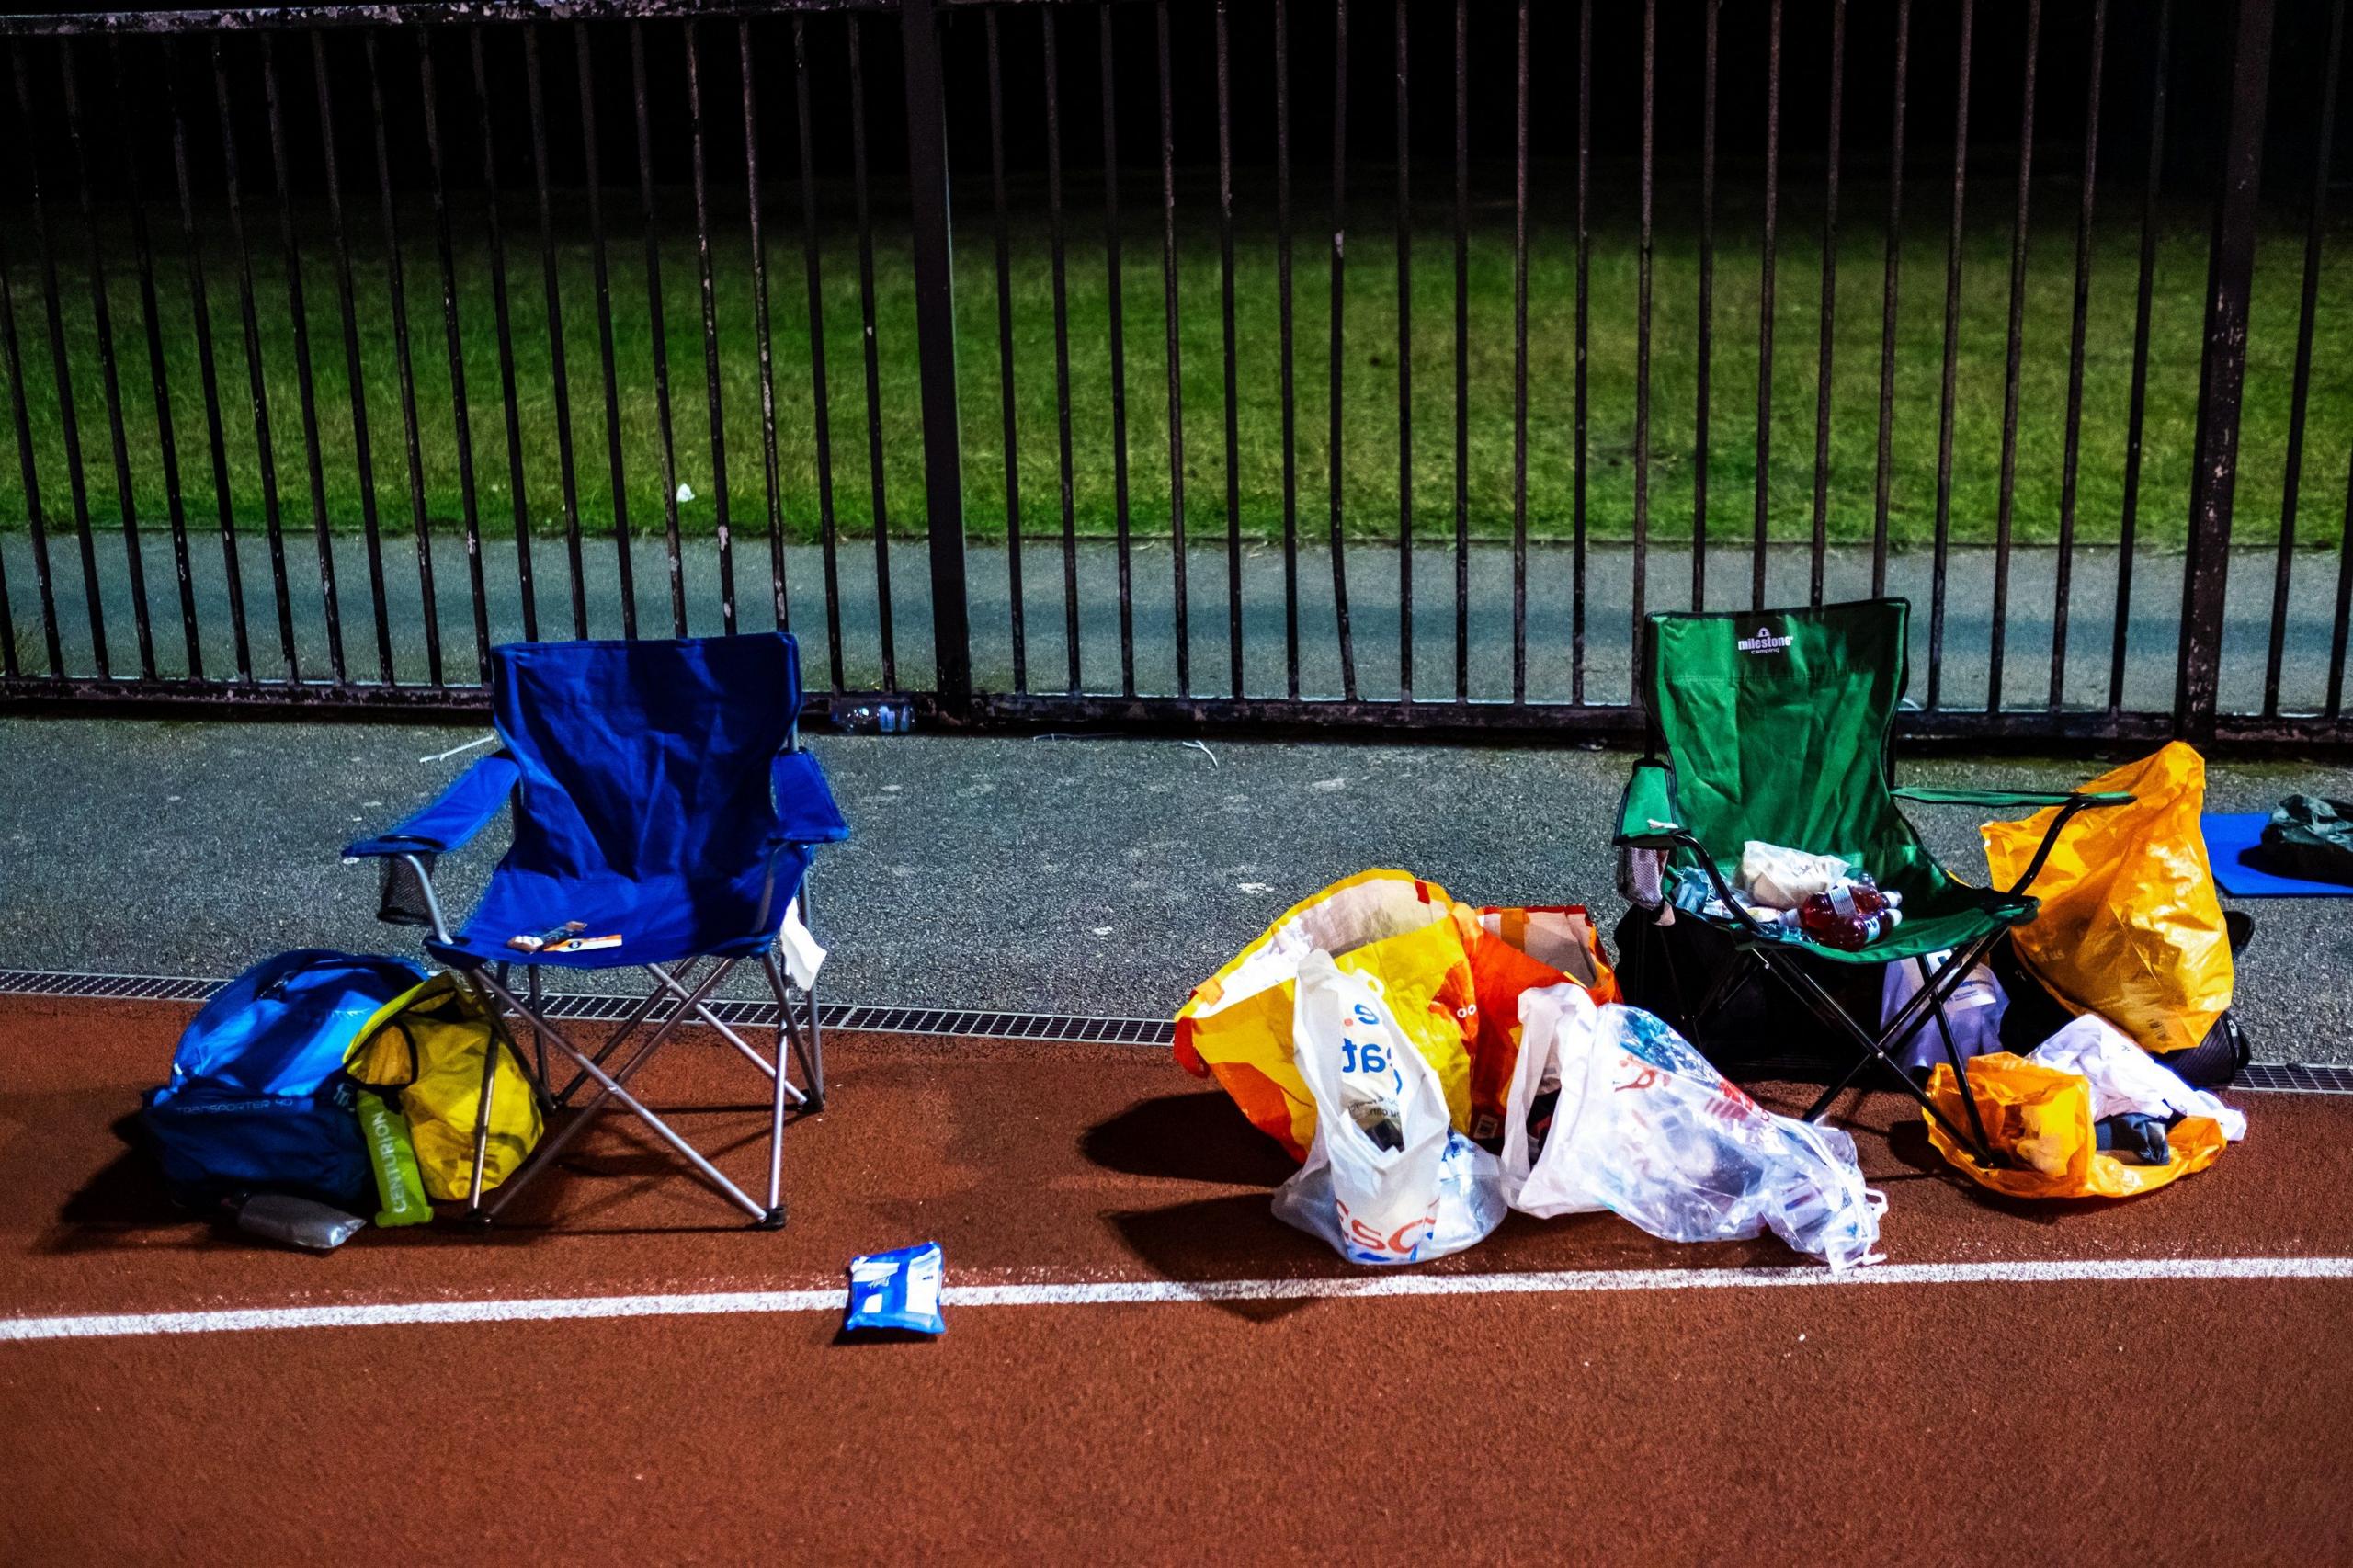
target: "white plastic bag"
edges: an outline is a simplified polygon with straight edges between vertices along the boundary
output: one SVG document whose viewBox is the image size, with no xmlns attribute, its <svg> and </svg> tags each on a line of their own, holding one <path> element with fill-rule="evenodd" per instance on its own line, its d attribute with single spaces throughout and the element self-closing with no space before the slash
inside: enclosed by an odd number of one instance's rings
<svg viewBox="0 0 2353 1568">
<path fill-rule="evenodd" d="M 2099 1015 L 2086 1014 L 2075 1018 L 2031 1052 L 2028 1060 L 2041 1066 L 2082 1075 L 2090 1082 L 2095 1121 L 2124 1113 L 2161 1117 L 2208 1117 L 2217 1121 L 2227 1142 L 2243 1141 L 2246 1131 L 2246 1118 L 2209 1092 L 2193 1087 Z"/>
<path fill-rule="evenodd" d="M 1299 964 L 1293 1032 L 1295 1062 L 1317 1106 L 1316 1128 L 1305 1164 L 1274 1194 L 1274 1213 L 1284 1221 L 1324 1239 L 1350 1262 L 1383 1265 L 1419 1262 L 1461 1251 L 1490 1234 L 1507 1212 L 1495 1158 L 1452 1130 L 1438 1074 L 1404 1038 L 1371 977 L 1340 970 L 1319 949 Z"/>
<path fill-rule="evenodd" d="M 1943 1006 L 1957 1053 L 1963 1061 L 2003 1050 L 1999 1028 L 2009 1000 L 1991 968 L 1981 962 L 1965 977 Z M 1893 960 L 1885 966 L 1881 1018 L 1883 1026 L 1922 989 L 1919 960 Z M 1918 1070 L 1946 1061 L 1943 1038 L 1934 1013 L 1930 1011 L 1895 1053 L 1901 1065 Z M 1931 975 L 1938 974 L 1952 954 L 1949 950 L 1924 955 Z"/>
<path fill-rule="evenodd" d="M 1849 863 L 1836 856 L 1813 854 L 1753 839 L 1745 843 L 1737 880 L 1755 903 L 1776 909 L 1795 909 L 1815 893 L 1824 893 L 1846 880 L 1850 870 Z"/>
<path fill-rule="evenodd" d="M 1770 1230 L 1797 1250 L 1822 1256 L 1835 1271 L 1873 1261 L 1884 1197 L 1865 1187 L 1851 1140 L 1845 1132 L 1767 1112 L 1729 1082 L 1663 1021 L 1640 1009 L 1616 1005 L 1596 1007 L 1574 986 L 1530 991 L 1522 997 L 1522 1073 L 1516 1076 L 1503 1165 L 1515 1206 L 1538 1216 L 1606 1208 L 1663 1239 L 1688 1242 L 1740 1239 Z M 1526 1125 L 1549 1070 L 1558 1074 L 1560 1096 L 1540 1148 Z"/>
</svg>

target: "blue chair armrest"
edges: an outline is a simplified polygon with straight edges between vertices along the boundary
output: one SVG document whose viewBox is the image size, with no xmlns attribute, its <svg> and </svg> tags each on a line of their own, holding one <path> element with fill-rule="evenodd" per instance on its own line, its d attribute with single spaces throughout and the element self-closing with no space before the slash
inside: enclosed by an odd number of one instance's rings
<svg viewBox="0 0 2353 1568">
<path fill-rule="evenodd" d="M 790 751 L 778 754 L 772 766 L 772 785 L 779 823 L 769 840 L 771 846 L 843 842 L 851 835 L 815 756 L 806 751 Z"/>
<path fill-rule="evenodd" d="M 346 857 L 358 858 L 456 851 L 471 841 L 497 812 L 519 778 L 521 769 L 514 760 L 503 754 L 479 759 L 434 801 L 386 833 L 348 845 L 343 852 Z"/>
</svg>

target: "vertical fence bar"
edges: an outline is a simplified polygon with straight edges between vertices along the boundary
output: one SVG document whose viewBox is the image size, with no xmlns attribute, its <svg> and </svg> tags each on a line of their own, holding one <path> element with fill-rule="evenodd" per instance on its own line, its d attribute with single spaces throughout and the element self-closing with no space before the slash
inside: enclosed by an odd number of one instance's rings
<svg viewBox="0 0 2353 1568">
<path fill-rule="evenodd" d="M 1407 13 L 1406 0 L 1397 0 L 1395 10 L 1395 46 L 1397 174 L 1397 251 L 1399 500 L 1399 658 L 1401 703 L 1410 709 L 1413 699 L 1413 487 L 1410 139 Z"/>
<path fill-rule="evenodd" d="M 1813 510 L 1808 603 L 1818 607 L 1824 600 L 1827 535 L 1831 394 L 1836 304 L 1836 256 L 1846 14 L 1846 0 L 1833 0 L 1825 183 L 1813 485 Z"/>
<path fill-rule="evenodd" d="M 825 347 L 825 337 L 807 43 L 804 20 L 797 15 L 792 19 L 800 182 L 801 189 L 805 289 L 810 332 L 813 444 L 818 486 L 822 561 L 832 690 L 841 691 L 845 685 L 844 651 Z"/>
<path fill-rule="evenodd" d="M 298 396 L 315 545 L 319 553 L 322 607 L 333 681 L 339 687 L 348 681 L 340 614 L 338 586 L 324 490 L 323 449 L 319 435 L 314 379 L 291 186 L 272 34 L 260 35 L 261 65 L 278 213 L 285 280 L 295 360 Z"/>
<path fill-rule="evenodd" d="M 1279 380 L 1280 383 L 1287 694 L 1294 702 L 1301 696 L 1295 384 L 1287 0 L 1274 0 L 1272 16 L 1277 157 L 1277 221 Z"/>
<path fill-rule="evenodd" d="M 175 41 L 165 40 L 162 76 L 166 111 L 171 127 L 175 184 L 185 259 L 188 291 L 202 395 L 236 671 L 239 681 L 250 684 L 254 676 L 234 519 L 228 481 L 224 437 L 209 302 L 188 165 L 186 123 L 179 101 L 176 78 L 179 58 Z M 45 544 L 37 557 L 47 581 Z M 40 526 L 36 506 L 34 524 L 38 544 Z"/>
<path fill-rule="evenodd" d="M 1589 441 L 1588 405 L 1591 119 L 1591 0 L 1582 0 L 1579 18 L 1576 161 L 1573 427 L 1574 467 L 1572 504 L 1572 701 L 1585 701 Z M 1521 0 L 1517 90 L 1518 140 L 1515 273 L 1515 701 L 1524 698 L 1527 392 L 1526 218 L 1528 197 L 1529 76 L 1529 6 Z"/>
<path fill-rule="evenodd" d="M 2080 429 L 2086 360 L 2093 222 L 2097 177 L 2100 98 L 2104 60 L 2107 0 L 2094 0 L 2090 34 L 2085 136 L 2070 340 L 2069 378 L 2052 626 L 2052 676 L 2046 708 L 2058 712 L 2063 701 L 2080 454 Z"/>
<path fill-rule="evenodd" d="M 913 244 L 925 464 L 926 524 L 935 645 L 935 692 L 943 709 L 953 716 L 969 709 L 972 688 L 966 572 L 966 543 L 961 489 L 961 431 L 958 414 L 945 94 L 938 20 L 933 0 L 903 0 L 903 18 Z"/>
<path fill-rule="evenodd" d="M 438 97 L 430 31 L 417 33 L 420 87 L 441 285 L 442 313 L 465 542 L 478 682 L 488 684 L 490 637 L 481 544 L 478 493 L 473 463 L 472 426 L 460 324 L 453 246 L 440 140 Z"/>
<path fill-rule="evenodd" d="M 1656 0 L 1643 0 L 1638 190 L 1638 283 L 1634 425 L 1632 551 L 1631 573 L 1630 669 L 1641 668 L 1641 644 L 1646 605 L 1649 517 L 1649 464 L 1653 290 L 1653 240 Z"/>
<path fill-rule="evenodd" d="M 1780 108 L 1781 0 L 1771 0 L 1768 15 L 1767 77 L 1763 226 L 1760 281 L 1756 460 L 1752 577 L 1752 608 L 1763 609 L 1767 592 L 1775 281 L 1779 207 L 1779 161 Z"/>
<path fill-rule="evenodd" d="M 253 279 L 252 252 L 243 213 L 242 192 L 228 75 L 219 37 L 214 37 L 210 53 L 222 150 L 226 204 L 237 256 L 243 337 L 274 597 L 286 681 L 301 679 L 291 617 L 291 605 L 266 374 L 262 358 Z M 451 346 L 456 347 L 454 313 L 451 318 Z"/>
<path fill-rule="evenodd" d="M 1238 699 L 1245 695 L 1244 661 L 1244 622 L 1233 223 L 1229 20 L 1227 0 L 1218 0 L 1214 15 L 1218 138 L 1225 481 L 1227 524 L 1228 619 L 1231 694 Z"/>
<path fill-rule="evenodd" d="M 1134 650 L 1124 342 L 1122 265 L 1120 238 L 1116 105 L 1111 5 L 1097 6 L 1104 191 L 1104 226 L 1108 290 L 1107 299 L 1114 472 L 1115 516 L 1122 693 L 1134 696 L 1136 689 Z"/>
<path fill-rule="evenodd" d="M 469 28 L 469 45 L 480 132 L 484 212 L 489 242 L 490 281 L 498 348 L 511 507 L 515 534 L 518 595 L 525 640 L 538 639 L 535 584 L 506 273 L 506 257 L 499 200 L 499 186 L 482 28 Z"/>
<path fill-rule="evenodd" d="M 1173 125 L 1166 0 L 1159 0 L 1154 9 L 1161 163 L 1164 296 L 1168 407 L 1173 588 L 1177 695 L 1189 696 L 1189 633 L 1180 357 L 1178 287 L 1176 251 Z"/>
<path fill-rule="evenodd" d="M 1939 707 L 1950 520 L 1963 212 L 1967 158 L 1970 67 L 1974 0 L 1961 0 L 1960 8 L 1952 191 L 1949 238 L 1932 573 L 1928 675 L 1925 707 L 1933 712 Z"/>
<path fill-rule="evenodd" d="M 159 463 L 164 483 L 188 678 L 201 679 L 203 667 L 183 494 L 179 473 L 176 434 L 167 376 L 155 282 L 155 263 L 138 160 L 136 133 L 140 121 L 125 87 L 119 41 L 109 37 L 108 50 L 118 122 L 118 147 L 131 219 L 152 392 L 155 409 Z"/>
<path fill-rule="evenodd" d="M 395 683 L 381 541 L 374 465 L 367 416 L 364 373 L 354 301 L 348 241 L 345 228 L 332 97 L 323 30 L 310 35 L 321 139 L 320 146 L 328 203 L 331 241 L 335 253 L 338 305 L 352 422 L 354 461 L 358 490 L 381 681 L 387 686 Z"/>
<path fill-rule="evenodd" d="M 736 625 L 733 547 L 713 274 L 710 260 L 710 229 L 699 56 L 699 28 L 690 17 L 679 24 L 686 73 L 698 267 L 700 291 L 711 463 L 711 481 L 720 584 L 722 634 L 733 635 Z"/>
<path fill-rule="evenodd" d="M 1988 672 L 1987 712 L 2000 711 L 2005 663 L 2010 554 L 2014 516 L 2017 444 L 2026 261 L 2033 142 L 2034 101 L 2040 37 L 2040 0 L 2029 0 L 2023 64 L 2017 205 L 2013 232 L 2009 309 L 2005 365 L 2005 393 Z"/>
<path fill-rule="evenodd" d="M 983 14 L 988 85 L 994 256 L 997 302 L 999 391 L 1005 469 L 1009 613 L 1015 691 L 1028 691 L 1026 619 L 1023 595 L 1023 551 L 1019 498 L 1019 456 L 1016 412 L 1015 369 L 1009 238 L 1007 231 L 1003 127 L 1003 95 L 998 13 L 993 6 Z"/>
<path fill-rule="evenodd" d="M 1512 701 L 1522 704 L 1527 697 L 1528 629 L 1527 563 L 1528 558 L 1527 465 L 1528 419 L 1527 369 L 1528 360 L 1527 293 L 1530 6 L 1528 0 L 1520 0 L 1517 15 L 1516 53 L 1513 301 L 1514 338 L 1512 597 Z M 1578 264 L 1575 414 L 1576 485 L 1574 517 L 1580 591 L 1583 556 L 1585 458 L 1585 174 L 1587 159 L 1586 118 L 1590 0 L 1584 0 L 1580 51 L 1578 222 Z M 1583 641 L 1582 616 L 1573 617 L 1573 700 L 1582 701 Z"/>
<path fill-rule="evenodd" d="M 2327 183 L 2331 169 L 2345 2 L 2338 0 L 2332 11 L 2314 157 L 2314 174 L 2302 271 L 2297 342 L 2282 487 L 2281 511 L 2266 665 L 2263 713 L 2267 718 L 2278 714 L 2297 522 Z"/>
<path fill-rule="evenodd" d="M 588 33 L 584 26 L 574 29 L 584 166 L 605 416 L 604 426 L 612 510 L 618 589 L 623 637 L 633 641 L 637 634 L 637 610 L 616 369 L 608 247 L 605 231 L 593 62 Z M 822 342 L 813 344 L 813 353 L 822 362 Z"/>
<path fill-rule="evenodd" d="M 2213 221 L 2193 465 L 2175 712 L 2177 729 L 2194 744 L 2209 742 L 2214 733 L 2247 329 L 2274 16 L 2273 0 L 2240 0 L 2234 30 L 2230 106 L 2222 181 Z"/>
<path fill-rule="evenodd" d="M 438 688 L 445 680 L 430 536 L 399 229 L 392 175 L 378 53 L 378 35 L 372 28 L 363 35 L 387 270 L 387 288 L 399 384 L 410 505 L 419 577 L 422 621 L 429 684 Z"/>
<path fill-rule="evenodd" d="M 101 239 L 95 215 L 84 135 L 76 66 L 70 40 L 58 40 L 58 61 L 80 213 L 87 244 L 88 285 L 125 547 L 127 575 L 142 676 L 152 680 L 157 673 L 119 383 Z"/>
<path fill-rule="evenodd" d="M 650 346 L 654 381 L 667 567 L 675 636 L 683 637 L 688 632 L 678 506 L 675 437 L 669 382 L 665 309 L 661 273 L 660 238 L 652 167 L 652 138 L 642 22 L 634 20 L 628 24 L 647 290 Z"/>
<path fill-rule="evenodd" d="M 1064 230 L 1060 108 L 1057 7 L 1048 6 L 1042 14 L 1042 56 L 1058 435 L 1058 476 L 1063 537 L 1063 583 L 1068 693 L 1075 698 L 1083 690 L 1075 513 L 1065 233 Z"/>
<path fill-rule="evenodd" d="M 2347 654 L 2348 629 L 2353 629 L 2353 460 L 2348 460 L 2346 504 L 2340 528 L 2339 572 L 2335 605 L 2327 683 L 2326 715 L 2335 722 L 2344 716 L 2344 686 Z"/>
<path fill-rule="evenodd" d="M 1897 0 L 1892 88 L 1888 211 L 1886 226 L 1871 574 L 1872 597 L 1885 595 L 1891 509 L 1892 443 L 1901 247 L 1901 222 L 1912 0 Z"/>
<path fill-rule="evenodd" d="M 1344 475 L 1344 336 L 1347 57 L 1347 0 L 1336 0 L 1334 90 L 1332 118 L 1333 156 L 1328 374 L 1329 433 L 1327 454 L 1330 497 L 1330 540 L 1336 617 L 1344 698 L 1353 702 L 1358 695 L 1346 566 Z"/>
<path fill-rule="evenodd" d="M 2109 712 L 2112 722 L 2120 711 L 2128 644 L 2143 448 L 2156 237 L 2157 205 L 2162 183 L 2169 53 L 2171 0 L 2158 0 L 2150 108 L 2149 150 L 2143 199 L 2132 366 L 2128 400 L 2128 426 L 2120 517 L 2117 599 L 2111 638 Z"/>
<path fill-rule="evenodd" d="M 1711 411 L 1718 83 L 1721 0 L 1706 0 L 1703 37 L 1702 119 L 1700 163 L 1700 191 L 1692 519 L 1691 608 L 1704 612 L 1707 607 L 1708 493 L 1711 460 Z"/>
<path fill-rule="evenodd" d="M 563 513 L 574 637 L 581 640 L 587 636 L 586 603 L 563 307 L 554 244 L 539 26 L 533 23 L 523 29 L 527 95 L 532 138 L 533 165 L 542 254 L 542 284 L 548 327 L 553 421 L 558 457 L 560 492 Z"/>
<path fill-rule="evenodd" d="M 42 279 L 42 296 L 50 345 L 61 440 L 75 521 L 95 669 L 99 678 L 108 678 L 111 672 L 85 473 L 83 470 L 76 406 L 61 312 L 61 292 L 34 137 L 36 121 L 23 43 L 13 51 L 15 85 L 24 147 L 28 198 Z"/>
<path fill-rule="evenodd" d="M 6 225 L 0 225 L 0 350 L 9 383 L 11 413 L 14 425 L 34 562 L 36 589 L 40 610 L 43 639 L 50 676 L 63 678 L 64 672 L 46 524 L 41 506 L 38 470 L 32 440 L 21 351 L 13 302 L 13 278 L 8 261 Z M 8 675 L 17 675 L 13 626 L 5 647 Z"/>
<path fill-rule="evenodd" d="M 771 573 L 772 609 L 775 627 L 781 631 L 790 628 L 786 551 L 784 548 L 776 418 L 769 293 L 766 263 L 754 56 L 749 17 L 738 18 L 736 30 L 745 156 L 748 236 L 752 267 L 757 361 L 759 371 L 763 469 Z"/>
<path fill-rule="evenodd" d="M 1454 604 L 1455 699 L 1463 704 L 1469 701 L 1469 609 L 1470 589 L 1469 510 L 1469 137 L 1468 0 L 1456 0 L 1454 74 L 1455 187 L 1454 265 L 1454 441 L 1455 474 Z"/>
<path fill-rule="evenodd" d="M 897 690 L 894 625 L 890 587 L 889 520 L 883 456 L 879 357 L 875 302 L 872 230 L 868 158 L 861 17 L 852 12 L 847 18 L 853 139 L 853 164 L 858 253 L 870 494 L 875 559 L 877 611 L 883 688 Z"/>
</svg>

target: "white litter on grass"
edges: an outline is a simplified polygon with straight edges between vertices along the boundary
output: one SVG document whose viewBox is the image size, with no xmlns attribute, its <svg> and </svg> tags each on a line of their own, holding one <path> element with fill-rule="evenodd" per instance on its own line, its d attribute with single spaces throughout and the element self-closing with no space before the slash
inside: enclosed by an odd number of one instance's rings
<svg viewBox="0 0 2353 1568">
<path fill-rule="evenodd" d="M 417 759 L 420 764 L 435 763 L 496 742 L 499 736 L 493 733 L 439 753 L 423 756 Z"/>
<path fill-rule="evenodd" d="M 2282 1279 L 2353 1282 L 2353 1256 L 2256 1256 L 1880 1265 L 1835 1274 L 1824 1267 L 1608 1269 L 1503 1273 L 1384 1272 L 1285 1279 L 1085 1281 L 949 1285 L 941 1293 L 945 1308 L 1114 1306 L 1414 1297 L 1461 1297 L 1797 1288 L 1843 1290 L 1888 1286 L 2023 1285 Z M 0 1342 L 311 1329 L 673 1316 L 839 1312 L 842 1288 L 834 1282 L 821 1289 L 373 1303 L 278 1308 L 0 1318 Z"/>
<path fill-rule="evenodd" d="M 1270 893 L 1275 891 L 1271 884 L 1253 881 L 1237 883 L 1237 891 L 1253 894 L 1262 894 Z"/>
<path fill-rule="evenodd" d="M 682 482 L 676 488 L 676 498 L 678 503 L 685 504 L 692 502 L 696 497 L 690 486 Z"/>
</svg>

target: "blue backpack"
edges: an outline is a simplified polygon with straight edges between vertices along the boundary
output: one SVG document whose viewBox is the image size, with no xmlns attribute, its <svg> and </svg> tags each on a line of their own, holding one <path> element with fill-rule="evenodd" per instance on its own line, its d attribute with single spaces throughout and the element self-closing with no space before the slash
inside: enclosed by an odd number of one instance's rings
<svg viewBox="0 0 2353 1568">
<path fill-rule="evenodd" d="M 166 1180 L 178 1199 L 199 1206 L 237 1191 L 286 1191 L 348 1208 L 363 1203 L 371 1190 L 371 1171 L 344 1069 L 347 1051 L 365 1023 L 386 1003 L 421 983 L 424 972 L 404 960 L 303 949 L 263 960 L 229 983 L 201 1010 L 178 1040 L 168 1083 L 144 1096 L 143 1122 L 158 1146 Z"/>
</svg>

